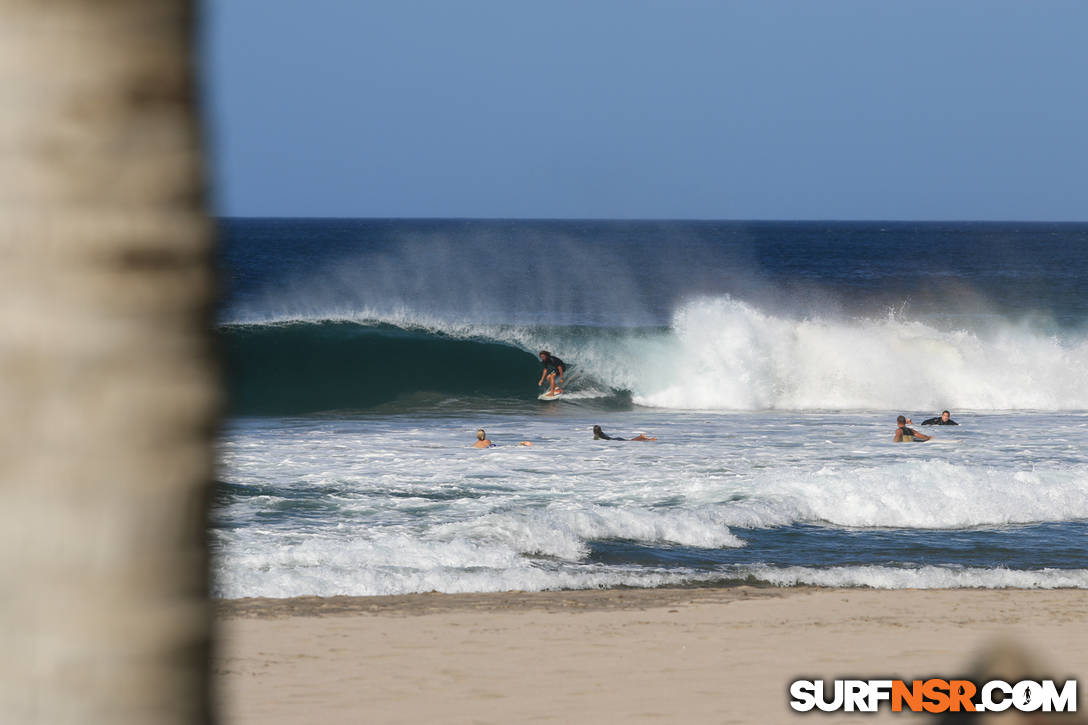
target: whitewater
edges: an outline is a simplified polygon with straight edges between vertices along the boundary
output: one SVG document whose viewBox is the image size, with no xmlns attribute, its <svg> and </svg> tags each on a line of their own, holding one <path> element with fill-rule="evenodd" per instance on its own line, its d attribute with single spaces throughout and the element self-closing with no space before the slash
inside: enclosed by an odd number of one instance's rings
<svg viewBox="0 0 1088 725">
<path fill-rule="evenodd" d="M 651 223 L 385 222 L 247 220 L 227 223 L 226 275 L 233 285 L 220 326 L 232 412 L 219 440 L 219 481 L 211 531 L 219 597 L 491 591 L 627 586 L 696 585 L 1088 588 L 1088 334 L 1085 329 L 1083 226 L 1038 227 Z M 567 401 L 536 401 L 537 350 L 552 349 L 571 365 Z M 899 412 L 919 422 L 946 407 L 962 425 L 933 428 L 930 444 L 891 443 Z M 944 252 L 943 263 L 882 256 L 879 249 L 924 235 Z M 592 425 L 625 438 L 644 431 L 658 442 L 593 441 Z M 565 277 L 546 265 L 555 257 L 581 260 Z M 481 427 L 499 447 L 481 451 L 469 447 Z"/>
</svg>

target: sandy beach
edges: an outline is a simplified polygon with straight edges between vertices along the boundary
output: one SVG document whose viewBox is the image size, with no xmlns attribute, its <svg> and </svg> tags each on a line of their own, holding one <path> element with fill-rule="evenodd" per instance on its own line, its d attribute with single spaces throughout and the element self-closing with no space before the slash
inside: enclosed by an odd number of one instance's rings
<svg viewBox="0 0 1088 725">
<path fill-rule="evenodd" d="M 883 711 L 878 715 L 800 715 L 789 710 L 788 686 L 793 679 L 961 676 L 976 671 L 980 658 L 993 662 L 998 647 L 996 671 L 1027 676 L 1079 677 L 1088 671 L 1088 593 L 1081 590 L 883 590 L 741 587 L 724 589 L 599 590 L 529 593 L 222 600 L 217 604 L 219 643 L 214 665 L 220 710 L 224 723 L 547 723 L 766 723 L 810 716 L 822 723 L 920 721 L 920 717 Z M 1013 715 L 997 722 L 1028 722 Z"/>
</svg>

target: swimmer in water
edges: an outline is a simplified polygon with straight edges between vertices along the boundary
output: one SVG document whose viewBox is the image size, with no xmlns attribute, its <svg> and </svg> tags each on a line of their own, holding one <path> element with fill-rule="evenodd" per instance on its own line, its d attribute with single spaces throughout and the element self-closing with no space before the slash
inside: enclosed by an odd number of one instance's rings
<svg viewBox="0 0 1088 725">
<path fill-rule="evenodd" d="M 920 433 L 906 426 L 913 422 L 909 419 L 900 414 L 897 419 L 897 428 L 894 435 L 894 442 L 922 442 L 930 440 L 932 437 Z"/>
<path fill-rule="evenodd" d="M 498 446 L 488 439 L 484 429 L 478 429 L 476 433 L 477 440 L 473 445 L 474 448 L 489 448 L 496 447 Z M 520 446 L 532 447 L 532 441 L 524 440 L 516 444 Z"/>
<path fill-rule="evenodd" d="M 594 440 L 617 440 L 622 441 L 628 439 L 610 436 L 603 432 L 600 425 L 594 425 L 593 428 Z M 656 441 L 657 437 L 646 437 L 643 433 L 639 433 L 638 435 L 630 439 L 632 441 Z"/>
<path fill-rule="evenodd" d="M 594 440 L 626 440 L 622 438 L 614 437 L 610 436 L 604 433 L 600 425 L 594 425 L 592 429 L 594 438 Z"/>
</svg>

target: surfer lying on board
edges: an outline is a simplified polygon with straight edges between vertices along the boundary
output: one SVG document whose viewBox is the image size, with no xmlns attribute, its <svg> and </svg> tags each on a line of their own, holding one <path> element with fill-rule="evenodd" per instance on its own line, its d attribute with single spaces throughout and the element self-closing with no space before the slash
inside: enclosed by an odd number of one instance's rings
<svg viewBox="0 0 1088 725">
<path fill-rule="evenodd" d="M 474 448 L 483 448 L 498 447 L 492 441 L 488 439 L 484 429 L 478 429 L 476 433 L 477 440 L 473 445 Z M 534 445 L 529 441 L 522 441 L 517 445 L 522 446 L 530 446 Z"/>
<path fill-rule="evenodd" d="M 950 418 L 950 411 L 944 410 L 939 417 L 934 417 L 924 420 L 920 425 L 951 425 L 955 426 L 959 424 Z"/>
<path fill-rule="evenodd" d="M 558 382 L 562 384 L 565 368 L 565 364 L 560 358 L 553 356 L 549 351 L 541 350 L 539 355 L 543 369 L 540 379 L 538 383 L 538 387 L 542 385 L 547 378 L 550 388 L 547 394 L 554 396 L 562 390 L 556 386 L 556 378 L 558 375 Z"/>
<path fill-rule="evenodd" d="M 894 442 L 922 442 L 930 440 L 931 437 L 920 433 L 906 426 L 913 421 L 900 414 L 897 419 L 897 428 L 894 437 Z"/>
<path fill-rule="evenodd" d="M 594 440 L 615 440 L 622 441 L 627 439 L 610 436 L 603 432 L 600 425 L 594 425 L 593 428 Z M 656 441 L 657 437 L 646 437 L 643 433 L 639 433 L 637 436 L 630 439 L 632 441 Z"/>
</svg>

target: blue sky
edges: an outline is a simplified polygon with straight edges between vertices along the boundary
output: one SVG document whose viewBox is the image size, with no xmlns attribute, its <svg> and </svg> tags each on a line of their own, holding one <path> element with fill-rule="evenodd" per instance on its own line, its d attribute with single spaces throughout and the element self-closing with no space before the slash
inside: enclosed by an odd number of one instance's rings
<svg viewBox="0 0 1088 725">
<path fill-rule="evenodd" d="M 202 60 L 217 212 L 237 216 L 792 219 L 1088 220 L 1088 42 L 1088 3 L 985 0 L 903 2 L 865 0 L 716 2 L 592 0 L 531 3 L 514 0 L 204 0 Z"/>
</svg>

